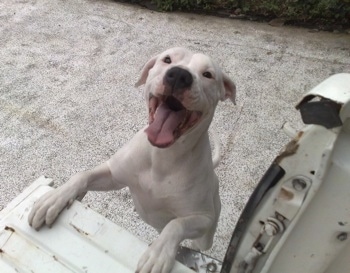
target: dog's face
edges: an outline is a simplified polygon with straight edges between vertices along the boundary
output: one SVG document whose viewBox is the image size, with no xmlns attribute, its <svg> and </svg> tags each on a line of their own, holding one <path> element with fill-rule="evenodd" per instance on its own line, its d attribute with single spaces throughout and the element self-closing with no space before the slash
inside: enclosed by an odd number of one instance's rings
<svg viewBox="0 0 350 273">
<path fill-rule="evenodd" d="M 193 53 L 186 49 L 182 48 L 172 48 L 154 57 L 148 61 L 144 67 L 140 78 L 136 85 L 137 86 L 145 84 L 145 94 L 148 105 L 149 113 L 149 127 L 145 130 L 152 145 L 162 148 L 168 147 L 174 143 L 179 137 L 188 133 L 199 124 L 201 120 L 207 119 L 211 120 L 217 104 L 219 100 L 224 100 L 228 98 L 235 102 L 236 89 L 234 84 L 208 56 L 198 53 Z"/>
</svg>

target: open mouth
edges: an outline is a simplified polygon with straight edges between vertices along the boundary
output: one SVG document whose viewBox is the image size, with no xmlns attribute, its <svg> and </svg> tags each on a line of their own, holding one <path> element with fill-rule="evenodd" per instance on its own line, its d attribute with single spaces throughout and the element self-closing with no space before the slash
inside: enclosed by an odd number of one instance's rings
<svg viewBox="0 0 350 273">
<path fill-rule="evenodd" d="M 156 97 L 151 95 L 149 101 L 149 125 L 145 131 L 151 144 L 160 148 L 166 148 L 173 144 L 177 139 L 191 128 L 198 123 L 202 113 L 197 111 L 191 111 L 185 108 L 180 101 L 173 96 L 164 96 Z"/>
</svg>

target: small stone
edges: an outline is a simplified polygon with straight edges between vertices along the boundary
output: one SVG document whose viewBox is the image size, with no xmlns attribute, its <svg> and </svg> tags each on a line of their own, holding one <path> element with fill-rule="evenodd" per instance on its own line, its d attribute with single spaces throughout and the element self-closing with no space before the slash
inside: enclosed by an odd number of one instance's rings
<svg viewBox="0 0 350 273">
<path fill-rule="evenodd" d="M 236 14 L 230 14 L 229 18 L 236 19 L 245 19 L 246 17 L 246 15 L 244 14 L 234 15 Z"/>
<path fill-rule="evenodd" d="M 235 9 L 234 14 L 237 15 L 241 14 L 241 10 L 242 11 L 240 8 L 236 8 L 238 9 Z"/>
<path fill-rule="evenodd" d="M 280 27 L 284 25 L 286 20 L 284 19 L 286 18 L 274 18 L 276 19 L 272 19 L 268 24 L 274 27 Z"/>
</svg>

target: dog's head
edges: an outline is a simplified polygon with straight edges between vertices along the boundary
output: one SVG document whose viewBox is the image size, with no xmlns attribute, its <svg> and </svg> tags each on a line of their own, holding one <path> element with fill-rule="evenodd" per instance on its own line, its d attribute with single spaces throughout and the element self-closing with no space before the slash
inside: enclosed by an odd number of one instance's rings
<svg viewBox="0 0 350 273">
<path fill-rule="evenodd" d="M 217 104 L 219 100 L 224 100 L 228 98 L 235 104 L 236 89 L 234 84 L 221 70 L 214 61 L 207 56 L 199 53 L 193 53 L 186 49 L 182 48 L 172 48 L 152 58 L 145 64 L 140 78 L 136 84 L 138 86 L 145 84 L 145 94 L 148 105 L 149 113 L 149 127 L 145 130 L 152 145 L 162 148 L 167 147 L 174 143 L 179 137 L 189 132 L 199 124 L 201 120 L 208 120 L 208 127 L 213 115 Z"/>
</svg>

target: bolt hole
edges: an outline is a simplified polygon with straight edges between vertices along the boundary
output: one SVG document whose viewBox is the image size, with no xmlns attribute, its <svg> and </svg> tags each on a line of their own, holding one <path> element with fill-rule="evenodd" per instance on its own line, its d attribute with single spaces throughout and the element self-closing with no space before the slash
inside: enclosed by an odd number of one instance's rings
<svg viewBox="0 0 350 273">
<path fill-rule="evenodd" d="M 259 251 L 263 251 L 264 247 L 264 245 L 259 242 L 255 245 L 255 248 Z"/>
<path fill-rule="evenodd" d="M 314 175 L 315 173 L 315 171 L 313 170 L 309 172 L 311 173 L 310 174 Z"/>
<path fill-rule="evenodd" d="M 337 238 L 339 241 L 343 241 L 347 240 L 348 234 L 345 232 L 341 232 L 337 237 Z"/>
</svg>

